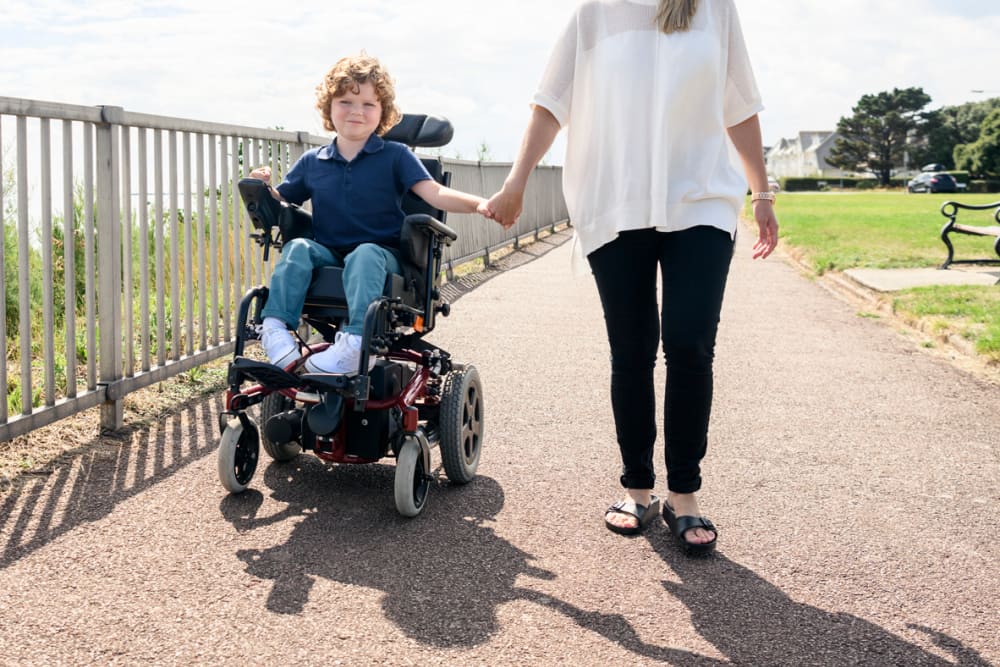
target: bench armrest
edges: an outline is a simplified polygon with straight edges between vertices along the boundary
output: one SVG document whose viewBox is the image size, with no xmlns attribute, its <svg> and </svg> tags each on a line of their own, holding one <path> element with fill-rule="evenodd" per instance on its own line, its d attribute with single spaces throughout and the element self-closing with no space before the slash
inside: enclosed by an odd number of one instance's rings
<svg viewBox="0 0 1000 667">
<path fill-rule="evenodd" d="M 1000 201 L 986 204 L 967 204 L 951 200 L 944 202 L 941 207 L 941 212 L 944 217 L 954 220 L 960 210 L 968 210 L 977 211 L 996 209 L 993 218 L 1000 224 Z"/>
</svg>

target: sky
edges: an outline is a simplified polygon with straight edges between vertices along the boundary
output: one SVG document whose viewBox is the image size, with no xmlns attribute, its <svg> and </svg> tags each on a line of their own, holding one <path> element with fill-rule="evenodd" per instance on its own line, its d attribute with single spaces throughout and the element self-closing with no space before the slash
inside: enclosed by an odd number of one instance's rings
<svg viewBox="0 0 1000 667">
<path fill-rule="evenodd" d="M 314 106 L 314 88 L 337 58 L 364 50 L 380 59 L 396 81 L 398 103 L 404 112 L 442 114 L 455 125 L 455 138 L 442 154 L 469 159 L 513 160 L 530 111 L 529 102 L 555 40 L 579 0 L 421 0 L 329 0 L 321 3 L 206 0 L 0 0 L 0 96 L 84 105 L 111 105 L 137 112 L 233 124 L 325 134 Z M 936 108 L 1000 96 L 1000 0 L 839 0 L 735 0 L 766 110 L 760 115 L 765 146 L 804 130 L 832 130 L 863 95 L 912 86 L 922 87 Z M 563 139 L 558 140 L 545 162 L 562 164 Z"/>
</svg>

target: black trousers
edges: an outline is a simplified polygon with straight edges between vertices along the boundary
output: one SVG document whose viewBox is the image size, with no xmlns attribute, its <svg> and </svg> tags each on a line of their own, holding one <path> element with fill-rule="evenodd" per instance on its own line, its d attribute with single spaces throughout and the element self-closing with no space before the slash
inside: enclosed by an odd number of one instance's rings
<svg viewBox="0 0 1000 667">
<path fill-rule="evenodd" d="M 664 412 L 665 456 L 669 490 L 679 493 L 692 493 L 701 488 L 700 463 L 705 454 L 712 400 L 714 349 L 721 307 L 734 245 L 729 233 L 712 227 L 702 226 L 666 233 L 648 229 L 624 232 L 588 256 L 603 307 L 611 353 L 611 400 L 623 466 L 621 482 L 625 488 L 654 489 L 653 449 L 656 438 L 654 368 L 661 330 L 667 371 Z M 662 280 L 662 313 L 657 312 L 656 276 L 658 266 Z"/>
</svg>

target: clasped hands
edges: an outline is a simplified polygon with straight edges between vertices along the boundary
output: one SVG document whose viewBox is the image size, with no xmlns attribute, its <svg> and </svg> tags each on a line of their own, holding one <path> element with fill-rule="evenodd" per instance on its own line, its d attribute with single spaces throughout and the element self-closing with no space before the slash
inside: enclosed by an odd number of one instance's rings
<svg viewBox="0 0 1000 667">
<path fill-rule="evenodd" d="M 512 227 L 520 216 L 523 208 L 523 192 L 513 192 L 502 188 L 489 199 L 480 211 L 484 216 L 495 221 L 505 229 Z"/>
</svg>

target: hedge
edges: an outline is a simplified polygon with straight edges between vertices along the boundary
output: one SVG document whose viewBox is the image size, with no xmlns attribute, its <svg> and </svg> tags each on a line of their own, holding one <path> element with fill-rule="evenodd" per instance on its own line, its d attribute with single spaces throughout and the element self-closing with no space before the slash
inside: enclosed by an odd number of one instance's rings
<svg viewBox="0 0 1000 667">
<path fill-rule="evenodd" d="M 782 190 L 790 192 L 803 191 L 817 191 L 831 188 L 856 189 L 868 189 L 876 187 L 877 183 L 874 178 L 844 177 L 785 177 L 780 179 Z"/>
<path fill-rule="evenodd" d="M 992 179 L 986 180 L 973 180 L 969 182 L 967 192 L 972 193 L 989 193 L 1000 192 L 1000 180 Z"/>
</svg>

